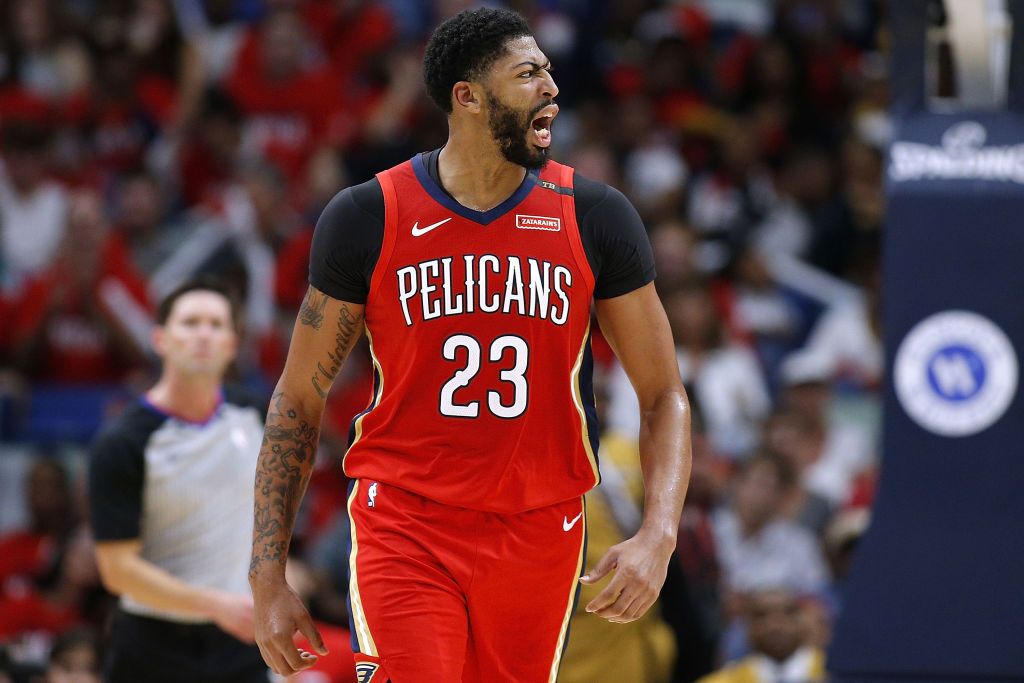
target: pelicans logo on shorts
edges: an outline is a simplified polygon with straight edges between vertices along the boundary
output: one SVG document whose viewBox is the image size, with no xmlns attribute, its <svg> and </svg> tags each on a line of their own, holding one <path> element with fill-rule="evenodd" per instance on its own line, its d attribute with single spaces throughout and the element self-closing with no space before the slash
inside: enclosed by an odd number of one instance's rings
<svg viewBox="0 0 1024 683">
<path fill-rule="evenodd" d="M 360 662 L 356 664 L 356 678 L 358 683 L 371 683 L 380 666 L 379 664 L 370 662 Z"/>
</svg>

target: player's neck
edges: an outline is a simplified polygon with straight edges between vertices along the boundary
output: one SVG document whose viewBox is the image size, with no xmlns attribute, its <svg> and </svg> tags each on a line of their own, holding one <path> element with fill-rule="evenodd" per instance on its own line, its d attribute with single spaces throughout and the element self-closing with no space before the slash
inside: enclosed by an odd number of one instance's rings
<svg viewBox="0 0 1024 683">
<path fill-rule="evenodd" d="M 522 183 L 527 169 L 506 160 L 490 136 L 473 135 L 468 131 L 451 130 L 448 141 L 440 153 L 438 161 L 438 170 L 443 188 L 463 206 L 479 211 L 486 211 L 500 204 L 514 193 Z"/>
<path fill-rule="evenodd" d="M 165 370 L 158 382 L 146 394 L 147 400 L 161 410 L 191 421 L 205 421 L 213 412 L 221 400 L 221 384 L 216 378 L 204 376 L 194 377 L 183 376 L 177 373 L 170 373 Z"/>
</svg>

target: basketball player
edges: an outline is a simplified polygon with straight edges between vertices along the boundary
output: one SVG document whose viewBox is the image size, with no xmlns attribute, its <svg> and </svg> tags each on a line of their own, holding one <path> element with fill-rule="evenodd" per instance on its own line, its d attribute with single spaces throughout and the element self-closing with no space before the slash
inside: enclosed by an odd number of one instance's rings
<svg viewBox="0 0 1024 683">
<path fill-rule="evenodd" d="M 352 480 L 348 504 L 351 529 L 349 604 L 358 678 L 362 683 L 539 682 L 555 680 L 579 583 L 613 577 L 587 608 L 611 621 L 626 622 L 639 618 L 656 600 L 672 552 L 689 472 L 689 416 L 666 318 L 655 293 L 651 250 L 638 215 L 621 194 L 548 159 L 552 122 L 558 112 L 550 65 L 518 13 L 481 8 L 460 13 L 437 28 L 427 47 L 424 72 L 429 95 L 448 114 L 449 142 L 336 195 L 318 221 L 311 253 L 310 286 L 298 317 L 285 369 L 272 400 L 257 470 L 254 539 L 250 578 L 256 604 L 256 640 L 271 668 L 284 676 L 314 664 L 317 655 L 297 649 L 291 640 L 298 630 L 323 654 L 322 642 L 303 606 L 282 578 L 292 527 L 313 463 L 325 398 L 348 353 L 365 328 L 376 375 L 370 404 L 352 423 L 344 470 Z M 611 548 L 584 577 L 585 515 L 582 495 L 598 481 L 596 424 L 591 384 L 590 319 L 594 299 L 599 321 L 637 389 L 642 413 L 641 459 L 647 489 L 642 527 L 634 537 Z"/>
<path fill-rule="evenodd" d="M 221 385 L 225 371 L 238 347 L 232 299 L 218 283 L 202 279 L 186 282 L 170 293 L 159 307 L 153 346 L 163 361 L 162 376 L 141 400 L 131 405 L 94 443 L 90 460 L 89 485 L 91 520 L 96 539 L 98 565 L 104 585 L 122 598 L 114 620 L 103 680 L 111 683 L 252 683 L 268 681 L 269 672 L 253 642 L 253 600 L 245 577 L 250 546 L 244 531 L 252 524 L 252 474 L 259 450 L 265 411 Z"/>
</svg>

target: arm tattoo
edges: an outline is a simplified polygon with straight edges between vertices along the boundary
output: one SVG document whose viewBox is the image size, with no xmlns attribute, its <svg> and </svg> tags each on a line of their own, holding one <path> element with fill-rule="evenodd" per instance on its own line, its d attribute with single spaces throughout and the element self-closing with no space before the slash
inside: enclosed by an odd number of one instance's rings
<svg viewBox="0 0 1024 683">
<path fill-rule="evenodd" d="M 303 409 L 302 402 L 282 391 L 278 391 L 272 396 L 256 471 L 252 560 L 249 573 L 252 579 L 266 565 L 284 567 L 291 535 L 298 509 L 311 473 L 319 438 L 321 413 Z M 318 362 L 311 382 L 321 398 L 326 398 L 326 393 L 363 329 L 363 318 L 342 302 L 338 315 L 334 349 L 327 352 L 327 358 Z M 325 295 L 310 289 L 300 311 L 299 322 L 318 330 L 322 324 L 327 300 Z"/>
<path fill-rule="evenodd" d="M 291 533 L 299 505 L 311 472 L 319 436 L 319 424 L 312 422 L 292 407 L 282 391 L 273 396 L 256 471 L 253 541 L 253 549 L 250 567 L 250 577 L 256 574 L 264 563 L 274 563 L 284 565 Z"/>
<path fill-rule="evenodd" d="M 309 287 L 303 301 L 299 313 L 299 319 L 301 324 L 312 327 L 317 331 L 321 328 L 324 318 L 324 311 L 327 301 L 327 296 Z"/>
<path fill-rule="evenodd" d="M 348 306 L 342 304 L 339 313 L 335 335 L 335 349 L 328 352 L 328 359 L 327 363 L 317 362 L 317 370 L 311 377 L 312 385 L 320 397 L 326 399 L 329 389 L 362 330 L 362 319 L 352 314 Z"/>
</svg>

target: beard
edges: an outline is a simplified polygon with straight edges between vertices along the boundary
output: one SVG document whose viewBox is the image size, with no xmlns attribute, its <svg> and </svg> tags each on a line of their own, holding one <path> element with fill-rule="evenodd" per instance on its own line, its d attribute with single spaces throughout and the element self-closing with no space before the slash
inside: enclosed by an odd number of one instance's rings
<svg viewBox="0 0 1024 683">
<path fill-rule="evenodd" d="M 503 103 L 491 91 L 485 91 L 488 98 L 488 124 L 492 135 L 504 157 L 510 162 L 524 167 L 530 170 L 542 169 L 548 161 L 548 149 L 528 144 L 527 139 L 533 132 L 532 123 L 538 112 L 549 105 L 551 101 L 546 101 L 530 111 L 517 110 Z"/>
</svg>

